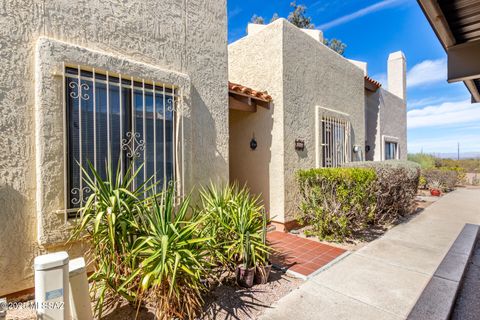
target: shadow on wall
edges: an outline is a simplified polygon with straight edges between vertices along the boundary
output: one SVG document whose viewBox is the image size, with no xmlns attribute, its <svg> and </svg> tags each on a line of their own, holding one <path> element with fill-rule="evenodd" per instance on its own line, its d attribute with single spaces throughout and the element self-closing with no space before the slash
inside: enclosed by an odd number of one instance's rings
<svg viewBox="0 0 480 320">
<path fill-rule="evenodd" d="M 374 150 L 379 150 L 376 145 L 377 137 L 377 130 L 380 108 L 380 96 L 379 94 L 380 90 L 376 90 L 378 91 L 373 93 L 367 91 L 366 98 L 367 101 L 366 106 L 366 146 L 370 146 L 370 150 L 366 154 L 366 161 L 374 161 Z"/>
<path fill-rule="evenodd" d="M 191 90 L 190 112 L 184 119 L 185 145 L 185 175 L 186 193 L 193 191 L 192 197 L 196 200 L 198 195 L 197 188 L 203 186 L 208 185 L 210 181 L 216 184 L 222 184 L 227 182 L 228 166 L 228 162 L 223 155 L 227 150 L 227 145 L 224 146 L 225 150 L 218 149 L 218 145 L 222 145 L 228 143 L 228 124 L 226 120 L 222 122 L 216 123 L 214 119 L 218 112 L 219 114 L 227 112 L 222 108 L 209 110 L 199 91 L 193 86 Z M 226 116 L 219 115 L 217 119 L 222 119 Z M 225 133 L 219 133 L 219 129 Z M 221 128 L 222 124 L 226 128 Z"/>
<path fill-rule="evenodd" d="M 258 106 L 256 112 L 249 112 L 234 110 L 230 110 L 229 115 L 229 173 L 231 182 L 238 182 L 241 186 L 246 185 L 253 194 L 260 195 L 265 208 L 268 214 L 270 211 L 270 169 L 272 158 L 271 150 L 272 142 L 273 116 L 273 110 L 274 106 L 272 102 L 269 109 Z M 256 144 L 256 149 L 251 149 L 251 142 L 254 137 Z"/>
<path fill-rule="evenodd" d="M 0 188 L 0 286 L 0 296 L 32 287 L 34 274 L 33 265 L 33 259 L 40 252 L 39 248 L 36 244 L 36 227 L 35 208 L 26 206 L 32 201 L 27 201 L 26 197 L 9 185 L 2 185 Z M 20 282 L 16 283 L 5 281 L 8 279 L 15 279 Z"/>
</svg>

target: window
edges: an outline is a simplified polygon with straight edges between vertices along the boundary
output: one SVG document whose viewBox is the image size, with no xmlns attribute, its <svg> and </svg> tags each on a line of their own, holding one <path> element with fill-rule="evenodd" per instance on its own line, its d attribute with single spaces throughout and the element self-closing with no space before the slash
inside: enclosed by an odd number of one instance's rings
<svg viewBox="0 0 480 320">
<path fill-rule="evenodd" d="M 397 159 L 397 148 L 398 146 L 396 142 L 387 142 L 389 141 L 385 142 L 385 160 L 390 160 Z"/>
<path fill-rule="evenodd" d="M 85 186 L 79 164 L 87 168 L 89 160 L 105 179 L 106 164 L 110 163 L 114 172 L 119 168 L 123 173 L 131 163 L 135 168 L 144 163 L 143 169 L 137 177 L 136 185 L 142 183 L 144 179 L 153 176 L 159 188 L 170 181 L 175 180 L 175 126 L 175 104 L 176 100 L 175 87 L 118 75 L 113 76 L 106 72 L 90 71 L 65 67 L 65 97 L 67 137 L 67 172 L 66 188 L 68 209 L 79 208 L 86 199 L 90 191 Z"/>
<path fill-rule="evenodd" d="M 322 117 L 322 166 L 325 167 L 337 167 L 344 163 L 349 162 L 351 157 L 350 136 L 350 125 L 348 121 L 346 121 L 329 117 Z"/>
</svg>

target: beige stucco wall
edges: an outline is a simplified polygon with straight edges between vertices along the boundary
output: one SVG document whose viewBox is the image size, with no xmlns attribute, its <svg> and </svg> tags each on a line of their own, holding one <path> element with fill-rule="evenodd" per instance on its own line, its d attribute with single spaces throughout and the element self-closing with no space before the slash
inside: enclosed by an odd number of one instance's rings
<svg viewBox="0 0 480 320">
<path fill-rule="evenodd" d="M 264 186 L 270 188 L 270 211 L 275 221 L 284 222 L 293 221 L 297 208 L 295 172 L 300 169 L 315 167 L 317 158 L 321 156 L 318 144 L 322 137 L 316 135 L 316 122 L 323 114 L 336 117 L 350 121 L 352 128 L 352 143 L 361 147 L 361 153 L 354 156 L 354 160 L 362 160 L 364 152 L 365 126 L 364 74 L 361 69 L 300 30 L 283 19 L 278 19 L 261 30 L 229 45 L 229 80 L 249 86 L 257 90 L 268 90 L 274 100 L 273 125 L 271 130 L 272 144 L 270 151 L 270 186 Z M 295 139 L 304 139 L 306 147 L 303 152 L 297 152 L 294 147 Z M 268 124 L 269 119 L 265 118 L 264 127 L 270 130 Z M 262 127 L 255 122 L 251 121 L 251 126 Z M 242 171 L 233 167 L 231 175 L 237 169 L 239 175 Z M 252 113 L 251 120 L 256 115 Z"/>
<path fill-rule="evenodd" d="M 283 170 L 284 166 L 283 123 L 283 76 L 282 31 L 283 27 L 281 23 L 273 23 L 260 32 L 245 37 L 233 43 L 228 46 L 229 62 L 229 80 L 261 91 L 266 90 L 274 98 L 269 110 L 258 107 L 257 113 L 251 114 L 241 114 L 237 112 L 231 112 L 230 119 L 230 176 L 231 181 L 237 180 L 247 184 L 253 191 L 259 193 L 273 219 L 282 221 L 284 204 L 284 179 Z M 258 145 L 257 150 L 251 151 L 248 145 L 254 132 Z M 261 173 L 258 168 L 269 168 Z M 258 166 L 252 170 L 252 165 Z M 256 175 L 260 173 L 260 180 Z"/>
<path fill-rule="evenodd" d="M 284 112 L 285 130 L 284 140 L 285 150 L 284 155 L 285 167 L 284 171 L 285 179 L 285 221 L 293 220 L 298 209 L 298 198 L 296 192 L 297 184 L 295 178 L 296 172 L 300 169 L 312 168 L 316 166 L 316 153 L 321 159 L 321 136 L 316 134 L 316 121 L 321 120 L 322 114 L 350 121 L 352 129 L 351 133 L 352 145 L 358 145 L 361 149 L 361 153 L 353 155 L 353 160 L 363 160 L 365 127 L 364 108 L 364 75 L 362 70 L 324 45 L 314 40 L 289 23 L 284 22 L 284 71 Z M 294 145 L 295 139 L 301 139 L 305 141 L 305 150 L 301 152 L 295 150 Z"/>
<path fill-rule="evenodd" d="M 63 209 L 63 158 L 59 156 L 63 147 L 63 129 L 59 116 L 63 110 L 57 100 L 61 85 L 61 77 L 55 76 L 61 59 L 69 59 L 65 62 L 109 69 L 113 66 L 115 72 L 132 72 L 134 76 L 145 73 L 174 81 L 185 89 L 184 98 L 188 107 L 185 117 L 186 190 L 212 180 L 225 181 L 228 177 L 228 123 L 226 6 L 224 0 L 193 0 L 186 2 L 174 1 L 134 0 L 119 3 L 113 0 L 101 1 L 35 0 L 31 1 L 5 0 L 0 5 L 0 129 L 2 133 L 0 142 L 0 296 L 28 288 L 33 286 L 33 257 L 39 253 L 59 249 L 68 234 L 62 216 L 54 212 Z M 62 53 L 61 44 L 68 48 Z"/>
<path fill-rule="evenodd" d="M 367 123 L 366 144 L 370 146 L 370 150 L 367 154 L 367 160 L 380 161 L 385 160 L 385 153 L 384 146 L 386 141 L 398 142 L 398 155 L 400 160 L 407 160 L 407 115 L 405 101 L 385 89 L 381 88 L 373 93 L 366 90 L 366 119 Z"/>
<path fill-rule="evenodd" d="M 253 113 L 235 110 L 230 110 L 229 118 L 230 142 L 229 156 L 230 162 L 230 180 L 238 182 L 241 186 L 247 185 L 252 193 L 260 196 L 267 212 L 270 212 L 270 167 L 273 123 L 272 110 L 261 107 L 257 107 L 257 112 Z M 254 151 L 250 147 L 250 142 L 254 136 L 257 143 L 257 147 Z"/>
</svg>

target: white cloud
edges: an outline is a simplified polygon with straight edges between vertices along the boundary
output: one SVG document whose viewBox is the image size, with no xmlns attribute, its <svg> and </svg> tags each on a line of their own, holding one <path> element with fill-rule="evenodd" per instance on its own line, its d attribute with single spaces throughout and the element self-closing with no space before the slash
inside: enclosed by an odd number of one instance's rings
<svg viewBox="0 0 480 320">
<path fill-rule="evenodd" d="M 436 105 L 449 100 L 452 100 L 452 96 L 448 98 L 444 96 L 440 96 L 438 97 L 430 97 L 418 99 L 409 100 L 407 103 L 407 107 L 410 109 L 418 109 L 418 108 L 427 106 Z M 463 98 L 464 97 L 458 97 L 458 101 Z"/>
<path fill-rule="evenodd" d="M 425 60 L 415 65 L 408 71 L 407 76 L 407 86 L 412 87 L 434 83 L 447 80 L 447 61 L 446 57 L 441 59 L 433 60 Z"/>
<path fill-rule="evenodd" d="M 471 104 L 470 100 L 462 100 L 464 101 L 449 102 L 445 102 L 438 105 L 434 105 L 425 107 L 424 108 L 411 110 L 407 112 L 407 124 L 409 129 L 428 127 L 433 127 L 471 123 L 476 121 L 480 121 L 480 104 Z"/>
<path fill-rule="evenodd" d="M 403 3 L 407 3 L 407 0 L 384 0 L 369 6 L 347 15 L 341 17 L 319 26 L 319 30 L 324 30 L 343 24 L 364 16 L 377 11 Z"/>
<path fill-rule="evenodd" d="M 233 10 L 229 11 L 228 16 L 229 21 L 231 19 L 232 19 L 238 15 L 243 11 L 242 8 L 241 8 L 237 6 Z"/>
</svg>

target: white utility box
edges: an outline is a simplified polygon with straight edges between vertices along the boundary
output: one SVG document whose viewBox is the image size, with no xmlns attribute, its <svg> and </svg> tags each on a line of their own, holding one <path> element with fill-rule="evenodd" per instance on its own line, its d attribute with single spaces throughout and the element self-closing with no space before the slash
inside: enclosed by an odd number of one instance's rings
<svg viewBox="0 0 480 320">
<path fill-rule="evenodd" d="M 70 293 L 70 307 L 72 320 L 92 320 L 93 316 L 90 299 L 88 281 L 84 258 L 77 258 L 69 261 L 69 271 Z"/>
<path fill-rule="evenodd" d="M 66 320 L 70 319 L 69 300 L 69 274 L 68 267 L 69 257 L 67 253 L 63 251 L 36 257 L 34 261 L 35 273 L 35 306 L 37 314 L 37 319 L 44 320 Z"/>
</svg>

